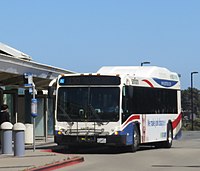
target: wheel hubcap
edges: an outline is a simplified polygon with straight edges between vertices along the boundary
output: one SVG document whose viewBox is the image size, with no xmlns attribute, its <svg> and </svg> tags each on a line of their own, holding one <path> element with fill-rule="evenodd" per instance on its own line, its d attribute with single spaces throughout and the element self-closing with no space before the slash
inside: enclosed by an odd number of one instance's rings
<svg viewBox="0 0 200 171">
<path fill-rule="evenodd" d="M 170 129 L 169 133 L 169 137 L 168 138 L 169 143 L 172 143 L 172 134 Z"/>
<path fill-rule="evenodd" d="M 138 135 L 136 131 L 134 131 L 134 146 L 137 147 L 139 139 L 138 141 Z"/>
</svg>

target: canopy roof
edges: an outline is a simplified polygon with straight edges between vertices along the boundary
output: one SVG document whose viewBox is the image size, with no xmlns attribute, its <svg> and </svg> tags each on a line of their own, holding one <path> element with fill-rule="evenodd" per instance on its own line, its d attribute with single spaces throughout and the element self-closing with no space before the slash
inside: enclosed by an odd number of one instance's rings
<svg viewBox="0 0 200 171">
<path fill-rule="evenodd" d="M 0 43 L 0 86 L 12 86 L 18 88 L 18 87 L 22 87 L 24 86 L 23 77 L 24 73 L 29 73 L 33 74 L 33 80 L 37 89 L 46 89 L 51 80 L 57 77 L 58 75 L 63 74 L 71 74 L 75 72 L 71 71 L 51 66 L 39 63 L 32 61 L 32 58 L 28 55 L 4 44 Z"/>
</svg>

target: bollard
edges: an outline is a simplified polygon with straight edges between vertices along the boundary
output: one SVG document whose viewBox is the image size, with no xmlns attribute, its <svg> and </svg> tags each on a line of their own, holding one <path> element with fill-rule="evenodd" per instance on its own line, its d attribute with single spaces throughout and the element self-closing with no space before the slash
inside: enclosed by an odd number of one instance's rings
<svg viewBox="0 0 200 171">
<path fill-rule="evenodd" d="M 12 131 L 13 125 L 9 122 L 5 122 L 1 124 L 1 132 L 2 130 L 1 135 L 2 133 L 1 138 L 2 150 L 2 154 L 11 154 L 13 153 L 12 146 Z"/>
<path fill-rule="evenodd" d="M 14 137 L 14 156 L 24 156 L 25 152 L 25 133 L 24 133 L 26 129 L 25 125 L 22 123 L 16 123 L 16 125 L 15 123 L 13 127 Z"/>
</svg>

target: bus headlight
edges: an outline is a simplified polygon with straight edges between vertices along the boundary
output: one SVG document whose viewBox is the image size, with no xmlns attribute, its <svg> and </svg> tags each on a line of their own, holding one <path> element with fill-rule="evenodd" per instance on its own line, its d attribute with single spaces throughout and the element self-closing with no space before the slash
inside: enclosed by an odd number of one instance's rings
<svg viewBox="0 0 200 171">
<path fill-rule="evenodd" d="M 65 130 L 61 129 L 57 131 L 57 135 L 62 135 L 64 131 Z"/>
<path fill-rule="evenodd" d="M 58 131 L 57 135 L 58 133 L 58 135 L 62 135 L 62 131 Z"/>
<path fill-rule="evenodd" d="M 116 131 L 115 130 L 114 135 L 119 135 L 119 133 L 120 132 Z"/>
</svg>

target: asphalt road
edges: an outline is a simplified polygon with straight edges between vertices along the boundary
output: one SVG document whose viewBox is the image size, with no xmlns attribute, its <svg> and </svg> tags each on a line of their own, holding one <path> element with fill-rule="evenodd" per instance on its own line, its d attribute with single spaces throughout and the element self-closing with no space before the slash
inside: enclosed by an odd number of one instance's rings
<svg viewBox="0 0 200 171">
<path fill-rule="evenodd" d="M 173 147 L 169 149 L 156 149 L 152 147 L 143 147 L 138 151 L 136 153 L 132 153 L 125 150 L 120 150 L 116 151 L 112 149 L 102 148 L 89 149 L 85 150 L 81 149 L 77 154 L 84 157 L 85 161 L 82 163 L 74 165 L 59 169 L 59 171 L 65 171 L 63 170 L 72 171 L 131 171 L 161 171 L 159 170 L 166 171 L 200 171 L 200 132 L 184 132 L 182 138 L 178 140 L 173 141 Z"/>
</svg>

